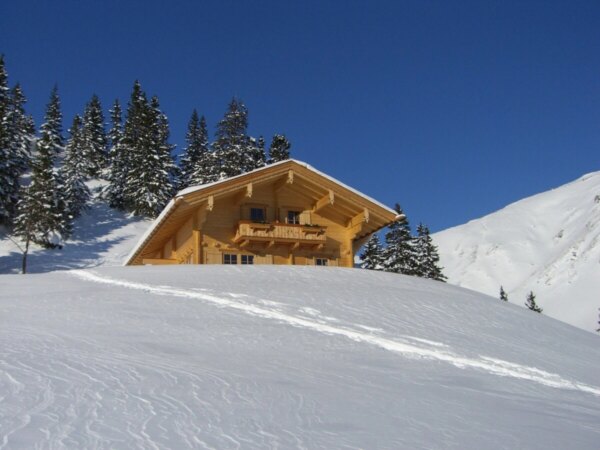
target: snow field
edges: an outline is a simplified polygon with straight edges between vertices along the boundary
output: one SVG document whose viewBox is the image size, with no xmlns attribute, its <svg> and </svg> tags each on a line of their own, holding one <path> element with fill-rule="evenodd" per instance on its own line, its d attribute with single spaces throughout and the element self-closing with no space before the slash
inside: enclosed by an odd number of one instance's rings
<svg viewBox="0 0 600 450">
<path fill-rule="evenodd" d="M 453 286 L 390 274 L 336 268 L 185 266 L 108 268 L 27 276 L 4 276 L 0 306 L 0 448 L 516 448 L 597 448 L 600 412 L 597 377 L 600 358 L 596 337 L 537 314 Z"/>
</svg>

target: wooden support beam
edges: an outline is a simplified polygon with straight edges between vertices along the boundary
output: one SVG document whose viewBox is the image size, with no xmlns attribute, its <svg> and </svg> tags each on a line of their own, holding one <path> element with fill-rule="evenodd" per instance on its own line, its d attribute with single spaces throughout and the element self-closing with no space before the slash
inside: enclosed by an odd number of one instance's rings
<svg viewBox="0 0 600 450">
<path fill-rule="evenodd" d="M 365 224 L 369 223 L 370 215 L 368 208 L 364 208 L 362 212 L 353 217 L 348 223 L 348 228 L 353 239 L 357 238 L 363 230 Z"/>
<path fill-rule="evenodd" d="M 210 195 L 207 200 L 207 209 L 208 211 L 212 211 L 214 207 L 214 196 L 212 195 Z"/>
<path fill-rule="evenodd" d="M 282 178 L 274 184 L 274 188 L 275 192 L 277 192 L 287 186 L 293 185 L 294 181 L 294 174 L 293 170 L 289 170 L 286 176 Z"/>
<path fill-rule="evenodd" d="M 253 193 L 253 184 L 254 183 L 250 182 L 243 188 L 241 192 L 236 195 L 234 202 L 235 204 L 239 204 L 248 199 L 252 197 Z"/>
<path fill-rule="evenodd" d="M 358 224 L 367 223 L 369 222 L 370 216 L 369 210 L 365 207 L 362 212 L 354 216 L 349 222 L 348 227 L 352 228 Z"/>
<path fill-rule="evenodd" d="M 194 244 L 193 251 L 193 263 L 196 264 L 201 264 L 201 253 L 202 251 L 201 246 L 202 240 L 200 231 L 196 229 L 192 230 L 193 236 L 193 240 Z"/>
<path fill-rule="evenodd" d="M 313 212 L 317 212 L 327 206 L 332 205 L 334 204 L 335 200 L 335 195 L 333 190 L 329 190 L 327 194 L 318 200 L 315 204 L 313 208 Z"/>
</svg>

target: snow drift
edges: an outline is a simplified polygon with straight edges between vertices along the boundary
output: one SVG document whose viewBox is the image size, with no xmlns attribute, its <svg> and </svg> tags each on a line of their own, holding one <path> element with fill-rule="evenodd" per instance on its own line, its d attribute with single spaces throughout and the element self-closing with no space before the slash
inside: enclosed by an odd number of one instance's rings
<svg viewBox="0 0 600 450">
<path fill-rule="evenodd" d="M 164 266 L 89 269 L 34 275 L 3 275 L 0 309 L 0 448 L 408 448 L 597 448 L 600 437 L 600 382 L 600 349 L 598 337 L 552 319 L 478 293 L 442 283 L 385 273 L 349 269 L 281 266 Z"/>
</svg>

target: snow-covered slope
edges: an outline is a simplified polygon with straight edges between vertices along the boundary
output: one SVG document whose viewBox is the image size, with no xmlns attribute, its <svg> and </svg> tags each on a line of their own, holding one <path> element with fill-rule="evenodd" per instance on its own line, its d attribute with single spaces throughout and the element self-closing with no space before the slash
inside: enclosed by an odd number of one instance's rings
<svg viewBox="0 0 600 450">
<path fill-rule="evenodd" d="M 595 172 L 556 189 L 527 198 L 487 216 L 433 235 L 434 242 L 439 246 L 442 266 L 449 282 L 483 292 L 497 297 L 501 284 L 508 293 L 510 301 L 522 305 L 528 292 L 533 290 L 537 297 L 536 301 L 543 307 L 546 314 L 587 330 L 594 330 L 597 326 L 600 303 L 600 172 Z"/>
<path fill-rule="evenodd" d="M 95 193 L 95 197 L 89 206 L 75 222 L 73 237 L 69 239 L 61 250 L 45 250 L 33 245 L 28 260 L 28 272 L 36 273 L 67 269 L 103 266 L 120 266 L 139 238 L 151 224 L 150 220 L 141 219 L 111 208 L 102 200 L 98 196 L 98 190 L 104 183 L 94 180 L 87 184 Z M 8 238 L 4 229 L 0 227 L 0 274 L 11 273 L 20 273 L 21 267 L 21 252 L 15 243 Z"/>
<path fill-rule="evenodd" d="M 158 266 L 90 269 L 33 275 L 1 275 L 0 300 L 0 448 L 320 448 L 493 449 L 498 448 L 597 449 L 600 438 L 600 338 L 565 324 L 472 291 L 446 284 L 385 273 L 350 269 L 277 266 Z"/>
</svg>

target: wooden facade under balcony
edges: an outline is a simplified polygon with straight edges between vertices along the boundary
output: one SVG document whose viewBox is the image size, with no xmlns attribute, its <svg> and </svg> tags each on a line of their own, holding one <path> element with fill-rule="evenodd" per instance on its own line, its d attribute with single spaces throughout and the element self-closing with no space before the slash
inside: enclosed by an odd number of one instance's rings
<svg viewBox="0 0 600 450">
<path fill-rule="evenodd" d="M 295 160 L 288 160 L 218 182 L 183 190 L 170 202 L 140 241 L 126 261 L 126 265 L 153 264 L 287 264 L 320 265 L 352 267 L 355 254 L 372 233 L 386 226 L 398 218 L 391 209 L 305 164 Z"/>
</svg>

